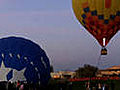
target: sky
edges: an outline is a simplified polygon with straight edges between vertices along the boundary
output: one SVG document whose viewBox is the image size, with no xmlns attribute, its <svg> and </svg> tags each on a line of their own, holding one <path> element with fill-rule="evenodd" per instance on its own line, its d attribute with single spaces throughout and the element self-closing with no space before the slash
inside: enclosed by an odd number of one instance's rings
<svg viewBox="0 0 120 90">
<path fill-rule="evenodd" d="M 72 0 L 0 0 L 0 38 L 11 36 L 15 36 L 22 37 L 29 39 L 33 41 L 39 45 L 44 49 L 46 53 L 49 58 L 51 65 L 53 65 L 55 71 L 64 70 L 75 70 L 79 67 L 81 67 L 85 64 L 90 64 L 96 66 L 98 62 L 100 54 L 101 47 L 92 35 L 90 35 L 78 21 L 75 16 L 72 9 Z M 120 33 L 117 33 L 112 39 L 108 45 L 107 47 L 108 51 L 108 55 L 102 58 L 100 62 L 106 64 L 107 67 L 114 65 L 119 65 L 120 63 L 120 54 L 119 56 L 120 50 Z"/>
</svg>

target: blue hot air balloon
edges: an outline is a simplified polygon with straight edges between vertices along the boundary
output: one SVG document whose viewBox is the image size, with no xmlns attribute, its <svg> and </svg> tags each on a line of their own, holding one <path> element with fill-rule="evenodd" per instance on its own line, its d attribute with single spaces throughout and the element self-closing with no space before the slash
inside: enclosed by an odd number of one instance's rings
<svg viewBox="0 0 120 90">
<path fill-rule="evenodd" d="M 8 38 L 4 38 L 0 39 L 0 81 L 15 81 L 19 80 L 22 81 L 26 81 L 30 83 L 40 83 L 44 85 L 47 84 L 48 81 L 50 77 L 50 65 L 49 60 L 45 52 L 40 46 L 33 42 L 29 40 L 19 37 L 6 37 Z"/>
</svg>

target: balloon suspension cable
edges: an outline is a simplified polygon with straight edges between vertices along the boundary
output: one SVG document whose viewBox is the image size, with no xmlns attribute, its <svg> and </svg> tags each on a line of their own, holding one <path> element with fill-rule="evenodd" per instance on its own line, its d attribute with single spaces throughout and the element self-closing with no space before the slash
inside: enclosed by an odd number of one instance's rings
<svg viewBox="0 0 120 90">
<path fill-rule="evenodd" d="M 106 65 L 107 62 L 106 61 L 107 49 L 105 48 L 106 44 L 106 38 L 103 38 L 103 47 L 102 45 L 101 53 L 98 59 L 97 65 L 100 69 L 100 66 L 102 68 L 106 66 L 107 64 Z"/>
<path fill-rule="evenodd" d="M 98 58 L 97 63 L 97 67 L 100 69 L 102 69 L 109 66 L 109 64 L 107 60 L 106 59 L 106 55 L 100 55 Z"/>
<path fill-rule="evenodd" d="M 100 67 L 101 55 L 98 57 L 97 66 L 98 67 Z"/>
</svg>

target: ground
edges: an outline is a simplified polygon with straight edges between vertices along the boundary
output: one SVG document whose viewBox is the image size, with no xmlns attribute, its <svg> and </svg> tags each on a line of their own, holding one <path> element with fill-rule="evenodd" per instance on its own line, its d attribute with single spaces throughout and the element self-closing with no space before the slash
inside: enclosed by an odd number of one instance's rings
<svg viewBox="0 0 120 90">
<path fill-rule="evenodd" d="M 86 83 L 89 82 L 91 83 L 90 87 L 94 88 L 92 87 L 97 88 L 98 83 L 102 84 L 100 85 L 104 85 L 104 84 L 108 86 L 106 87 L 110 89 L 107 90 L 120 90 L 120 84 L 119 86 L 120 80 L 105 80 L 107 81 L 102 80 L 90 81 L 78 81 L 72 82 L 72 83 L 66 80 L 50 80 L 50 81 L 47 87 L 47 90 L 86 90 Z"/>
</svg>

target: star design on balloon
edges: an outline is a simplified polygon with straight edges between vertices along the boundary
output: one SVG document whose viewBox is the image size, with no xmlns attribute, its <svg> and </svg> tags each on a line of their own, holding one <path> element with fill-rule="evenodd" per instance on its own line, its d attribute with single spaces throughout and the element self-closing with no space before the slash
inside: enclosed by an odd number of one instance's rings
<svg viewBox="0 0 120 90">
<path fill-rule="evenodd" d="M 6 78 L 7 74 L 11 71 L 11 68 L 9 68 L 5 67 L 4 62 L 2 61 L 0 69 L 0 81 L 7 81 L 7 76 Z"/>
<path fill-rule="evenodd" d="M 24 73 L 26 69 L 27 68 L 23 68 L 23 69 L 19 71 L 15 69 L 13 69 L 13 78 L 12 78 L 9 80 L 14 82 L 19 80 L 22 81 L 26 81 L 26 79 L 24 75 Z"/>
<path fill-rule="evenodd" d="M 47 68 L 47 66 L 43 58 L 44 57 L 41 57 L 41 61 L 45 68 Z"/>
</svg>

